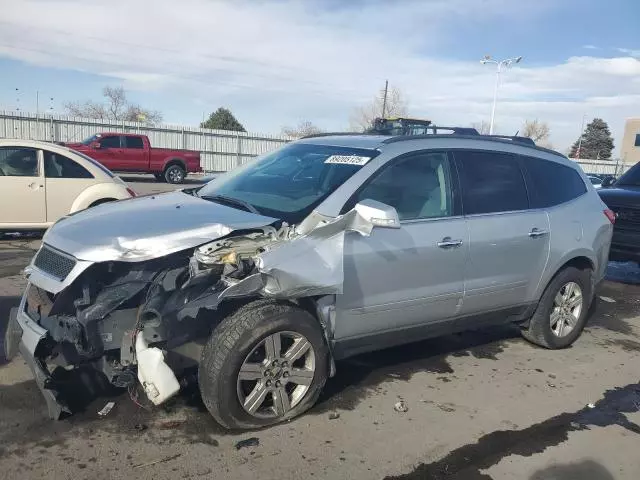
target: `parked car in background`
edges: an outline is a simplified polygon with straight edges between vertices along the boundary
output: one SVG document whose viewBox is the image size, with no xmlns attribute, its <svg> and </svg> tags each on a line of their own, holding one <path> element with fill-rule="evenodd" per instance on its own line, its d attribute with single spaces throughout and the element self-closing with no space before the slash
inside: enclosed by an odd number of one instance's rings
<svg viewBox="0 0 640 480">
<path fill-rule="evenodd" d="M 590 182 L 591 182 L 595 189 L 600 189 L 602 186 L 602 178 L 599 177 L 594 175 L 588 174 L 587 176 Z"/>
<path fill-rule="evenodd" d="M 46 365 L 83 366 L 100 370 L 114 386 L 129 387 L 139 380 L 152 403 L 160 404 L 181 389 L 177 378 L 186 366 L 197 366 L 201 394 L 207 409 L 222 426 L 234 429 L 255 428 L 289 420 L 314 405 L 328 377 L 335 374 L 337 360 L 364 352 L 491 324 L 516 323 L 529 341 L 550 349 L 564 348 L 575 342 L 584 327 L 596 287 L 605 275 L 614 219 L 578 166 L 559 153 L 537 147 L 529 138 L 483 136 L 467 128 L 453 134 L 412 136 L 370 135 L 321 135 L 292 142 L 203 186 L 109 205 L 64 219 L 49 230 L 28 270 L 29 282 L 13 324 L 20 327 L 22 356 L 30 367 L 55 419 L 69 407 Z M 185 362 L 170 362 L 173 353 Z"/>
<path fill-rule="evenodd" d="M 120 179 L 99 163 L 83 154 L 52 143 L 26 140 L 0 140 L 0 230 L 14 230 L 47 228 L 60 218 L 74 212 L 104 203 L 134 197 L 135 193 Z"/>
<path fill-rule="evenodd" d="M 640 264 L 640 162 L 616 180 L 612 179 L 604 179 L 603 186 L 598 192 L 601 198 L 616 215 L 616 219 L 610 255 L 610 260 L 621 261 L 633 261 Z"/>
<path fill-rule="evenodd" d="M 187 150 L 158 148 L 151 147 L 148 137 L 144 135 L 113 133 L 98 133 L 78 143 L 64 143 L 65 146 L 83 153 L 98 161 L 112 171 L 136 173 L 152 173 L 158 181 L 164 181 L 175 184 L 182 183 L 188 173 L 196 173 L 202 171 L 199 152 Z"/>
</svg>

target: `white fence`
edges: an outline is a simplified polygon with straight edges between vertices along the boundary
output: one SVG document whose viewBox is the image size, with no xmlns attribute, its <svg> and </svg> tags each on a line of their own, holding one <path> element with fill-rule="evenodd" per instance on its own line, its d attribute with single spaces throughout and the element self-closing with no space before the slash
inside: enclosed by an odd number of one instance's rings
<svg viewBox="0 0 640 480">
<path fill-rule="evenodd" d="M 42 115 L 0 111 L 0 138 L 12 138 L 67 142 L 80 141 L 98 132 L 107 131 L 143 134 L 149 136 L 152 146 L 163 148 L 188 149 L 201 152 L 201 165 L 206 172 L 220 172 L 230 170 L 256 156 L 274 149 L 287 142 L 288 139 L 277 136 L 179 126 L 150 126 L 140 123 L 86 119 L 46 114 Z M 590 160 L 582 159 L 577 161 L 586 173 L 607 174 L 618 176 L 631 167 L 618 160 Z"/>
<path fill-rule="evenodd" d="M 579 164 L 585 173 L 590 174 L 601 174 L 612 175 L 618 177 L 634 165 L 625 164 L 619 159 L 605 160 L 571 159 Z"/>
<path fill-rule="evenodd" d="M 98 132 L 116 132 L 145 134 L 149 137 L 152 146 L 162 148 L 188 149 L 201 152 L 201 165 L 206 172 L 217 172 L 228 171 L 258 155 L 276 148 L 289 140 L 276 136 L 178 126 L 150 126 L 140 123 L 75 118 L 57 115 L 40 115 L 0 111 L 0 138 L 12 138 L 67 142 L 80 141 Z"/>
</svg>

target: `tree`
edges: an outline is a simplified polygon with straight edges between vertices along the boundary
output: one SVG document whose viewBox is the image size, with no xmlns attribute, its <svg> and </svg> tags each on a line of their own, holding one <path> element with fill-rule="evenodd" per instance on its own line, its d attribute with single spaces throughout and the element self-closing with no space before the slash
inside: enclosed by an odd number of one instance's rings
<svg viewBox="0 0 640 480">
<path fill-rule="evenodd" d="M 282 135 L 287 137 L 294 138 L 300 138 L 305 136 L 323 133 L 323 130 L 316 126 L 310 121 L 300 121 L 296 127 L 288 127 L 286 126 L 282 128 Z"/>
<path fill-rule="evenodd" d="M 210 115 L 208 119 L 200 124 L 201 129 L 202 128 L 246 132 L 244 127 L 227 108 L 220 107 Z"/>
<path fill-rule="evenodd" d="M 371 127 L 375 118 L 382 117 L 382 113 L 384 100 L 384 90 L 368 104 L 354 109 L 350 117 L 350 130 L 355 131 L 364 131 Z M 385 117 L 387 118 L 407 116 L 408 111 L 407 102 L 402 92 L 396 88 L 390 88 L 387 94 L 387 98 L 385 108 Z"/>
<path fill-rule="evenodd" d="M 490 130 L 490 126 L 489 122 L 483 120 L 479 122 L 475 122 L 471 123 L 471 127 L 476 129 L 481 135 L 488 135 Z"/>
<path fill-rule="evenodd" d="M 531 138 L 535 143 L 550 149 L 551 145 L 549 141 L 550 131 L 548 124 L 535 119 L 536 120 L 526 120 L 521 130 L 520 136 Z"/>
<path fill-rule="evenodd" d="M 605 121 L 599 118 L 594 118 L 592 122 L 587 125 L 585 130 L 579 138 L 573 145 L 568 156 L 574 158 L 595 159 L 610 159 L 611 157 L 614 144 L 608 125 Z"/>
<path fill-rule="evenodd" d="M 79 117 L 104 120 L 140 122 L 153 125 L 161 123 L 162 117 L 161 112 L 145 109 L 137 104 L 133 104 L 128 101 L 125 90 L 121 87 L 113 87 L 107 86 L 103 88 L 103 96 L 106 100 L 102 103 L 90 101 L 80 102 L 68 102 L 63 106 L 69 115 Z"/>
</svg>

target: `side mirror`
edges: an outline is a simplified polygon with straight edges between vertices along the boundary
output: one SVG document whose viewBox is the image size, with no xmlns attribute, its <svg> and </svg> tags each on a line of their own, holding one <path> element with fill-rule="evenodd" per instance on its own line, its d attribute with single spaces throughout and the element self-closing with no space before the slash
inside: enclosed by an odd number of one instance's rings
<svg viewBox="0 0 640 480">
<path fill-rule="evenodd" d="M 395 208 L 380 202 L 370 199 L 366 199 L 356 204 L 355 209 L 358 213 L 376 227 L 389 228 L 400 228 L 400 221 L 397 212 Z"/>
<path fill-rule="evenodd" d="M 609 187 L 615 183 L 615 178 L 612 176 L 606 176 L 602 181 L 602 187 Z"/>
<path fill-rule="evenodd" d="M 101 147 L 100 143 L 98 142 L 91 142 L 90 145 L 91 148 L 94 149 L 100 149 Z"/>
</svg>

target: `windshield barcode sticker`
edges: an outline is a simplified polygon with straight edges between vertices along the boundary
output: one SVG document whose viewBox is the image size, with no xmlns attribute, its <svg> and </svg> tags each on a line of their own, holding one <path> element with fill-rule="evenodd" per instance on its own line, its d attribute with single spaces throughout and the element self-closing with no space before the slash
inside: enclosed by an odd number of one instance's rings
<svg viewBox="0 0 640 480">
<path fill-rule="evenodd" d="M 331 155 L 325 160 L 324 164 L 337 164 L 354 165 L 363 166 L 369 161 L 371 157 L 358 156 L 350 155 Z"/>
</svg>

